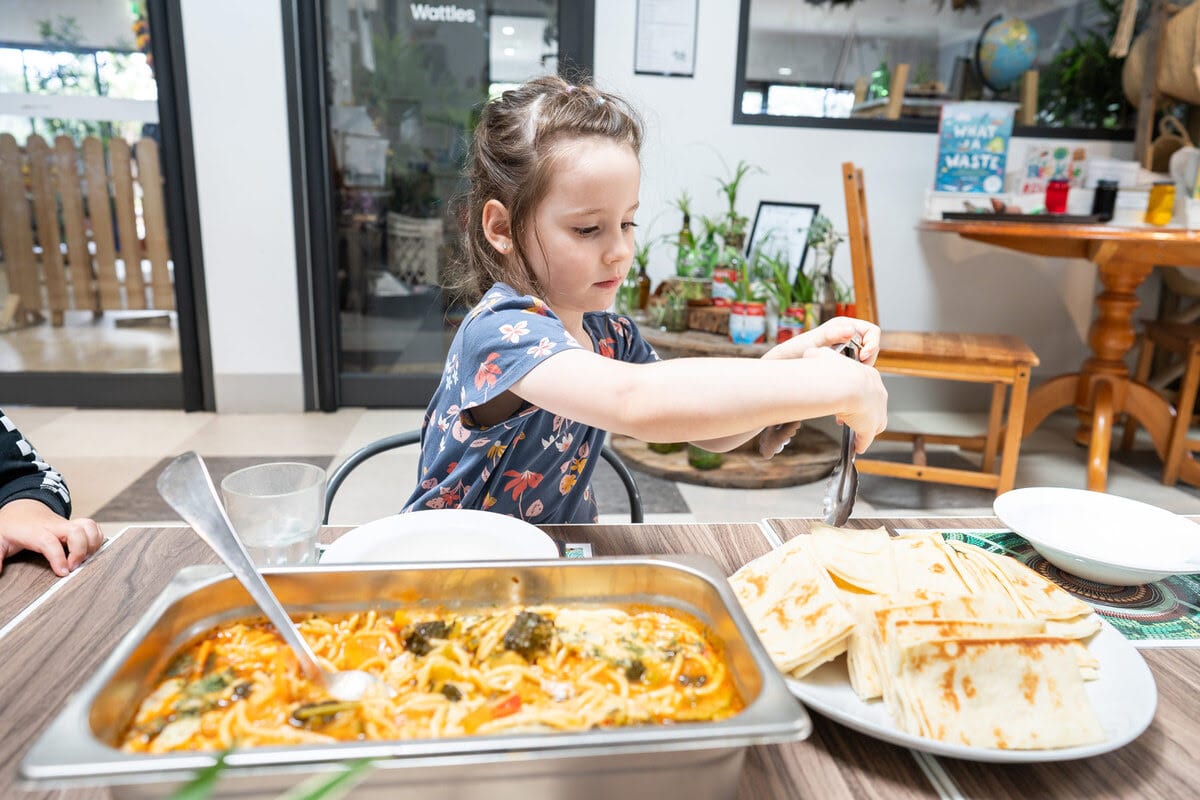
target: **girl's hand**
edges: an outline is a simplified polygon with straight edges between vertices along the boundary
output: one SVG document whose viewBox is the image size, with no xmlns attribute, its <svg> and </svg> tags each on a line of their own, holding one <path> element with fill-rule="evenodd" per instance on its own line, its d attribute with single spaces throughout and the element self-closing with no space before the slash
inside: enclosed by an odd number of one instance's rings
<svg viewBox="0 0 1200 800">
<path fill-rule="evenodd" d="M 765 354 L 763 358 L 801 358 L 815 348 L 828 348 L 853 339 L 860 343 L 858 358 L 864 364 L 873 365 L 879 353 L 881 331 L 877 325 L 863 320 L 846 317 L 835 317 L 815 328 L 776 346 Z"/>
<path fill-rule="evenodd" d="M 887 421 L 887 392 L 879 372 L 870 365 L 858 364 L 827 347 L 811 349 L 806 357 L 829 359 L 829 365 L 839 373 L 835 380 L 844 381 L 851 387 L 849 407 L 836 413 L 836 422 L 849 426 L 855 433 L 856 454 L 864 453 L 879 433 L 886 429 Z"/>
<path fill-rule="evenodd" d="M 69 520 L 62 518 L 47 506 L 36 500 L 23 498 L 11 501 L 0 508 L 0 570 L 5 558 L 25 549 L 41 553 L 48 560 L 53 571 L 61 577 L 74 570 L 103 544 L 104 538 L 94 520 L 83 518 Z"/>
</svg>

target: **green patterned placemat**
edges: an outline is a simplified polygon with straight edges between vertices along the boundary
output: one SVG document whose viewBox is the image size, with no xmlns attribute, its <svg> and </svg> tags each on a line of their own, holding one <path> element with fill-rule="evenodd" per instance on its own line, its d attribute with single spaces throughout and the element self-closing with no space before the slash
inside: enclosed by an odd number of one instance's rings
<svg viewBox="0 0 1200 800">
<path fill-rule="evenodd" d="M 1175 576 L 1165 580 L 1143 586 L 1121 587 L 1095 583 L 1062 571 L 1042 558 L 1026 540 L 1009 529 L 990 530 L 944 530 L 943 536 L 968 543 L 992 551 L 1012 556 L 1089 604 L 1129 640 L 1142 647 L 1164 646 L 1200 646 L 1200 575 Z"/>
</svg>

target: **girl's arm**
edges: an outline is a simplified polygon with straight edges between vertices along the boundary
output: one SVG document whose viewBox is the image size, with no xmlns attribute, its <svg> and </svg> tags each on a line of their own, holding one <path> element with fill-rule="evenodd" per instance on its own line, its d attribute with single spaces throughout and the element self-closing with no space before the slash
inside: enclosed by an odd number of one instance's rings
<svg viewBox="0 0 1200 800">
<path fill-rule="evenodd" d="M 596 427 L 653 442 L 734 440 L 768 425 L 836 414 L 855 431 L 858 452 L 862 452 L 886 425 L 886 392 L 878 373 L 870 366 L 847 359 L 825 348 L 808 350 L 809 357 L 748 359 L 726 358 L 685 358 L 645 364 L 631 364 L 610 359 L 585 350 L 567 350 L 550 357 L 513 384 L 512 393 L 545 410 Z"/>
<path fill-rule="evenodd" d="M 814 329 L 806 332 L 772 348 L 761 358 L 768 359 L 782 359 L 803 357 L 816 348 L 831 347 L 853 339 L 859 344 L 858 359 L 865 364 L 874 364 L 879 351 L 880 329 L 872 323 L 848 317 L 836 317 Z M 762 432 L 761 427 L 730 436 L 700 441 L 692 440 L 693 444 L 714 452 L 729 452 Z M 779 434 L 779 444 L 791 438 L 795 431 Z"/>
</svg>

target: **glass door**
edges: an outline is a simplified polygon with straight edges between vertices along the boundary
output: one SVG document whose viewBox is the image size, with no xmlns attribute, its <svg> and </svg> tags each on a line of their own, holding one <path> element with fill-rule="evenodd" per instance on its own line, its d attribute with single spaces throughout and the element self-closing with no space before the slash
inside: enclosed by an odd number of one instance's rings
<svg viewBox="0 0 1200 800">
<path fill-rule="evenodd" d="M 202 397 L 185 398 L 176 284 L 179 271 L 169 232 L 175 185 L 164 149 L 177 156 L 175 141 L 164 142 L 162 132 L 173 127 L 161 124 L 159 88 L 168 50 L 163 40 L 151 47 L 150 16 L 161 14 L 164 3 L 121 0 L 48 0 L 40 3 L 10 4 L 0 36 L 0 204 L 4 219 L 0 227 L 0 382 L 5 403 L 119 406 L 200 407 Z"/>
<path fill-rule="evenodd" d="M 575 39 L 584 18 L 590 52 L 592 5 L 560 0 L 506 0 L 499 2 L 414 3 L 396 0 L 325 0 L 320 21 L 324 71 L 322 77 L 327 194 L 314 203 L 328 209 L 326 243 L 314 236 L 315 256 L 323 249 L 330 260 L 323 278 L 319 257 L 314 257 L 314 306 L 319 316 L 322 292 L 328 292 L 336 350 L 325 369 L 336 367 L 335 405 L 425 406 L 437 383 L 449 344 L 464 311 L 440 289 L 446 264 L 458 256 L 461 223 L 454 199 L 465 189 L 460 178 L 474 122 L 485 99 L 529 78 L 559 70 L 561 16 Z M 574 66 L 589 66 L 590 57 L 573 56 Z M 314 326 L 315 338 L 321 339 L 319 320 Z M 328 398 L 316 404 L 329 408 Z"/>
</svg>

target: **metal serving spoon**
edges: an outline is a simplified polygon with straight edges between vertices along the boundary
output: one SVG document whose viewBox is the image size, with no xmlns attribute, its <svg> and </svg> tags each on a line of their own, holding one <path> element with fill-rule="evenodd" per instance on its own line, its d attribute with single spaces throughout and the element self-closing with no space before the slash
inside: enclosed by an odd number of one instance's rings
<svg viewBox="0 0 1200 800">
<path fill-rule="evenodd" d="M 237 536 L 216 492 L 212 479 L 202 458 L 191 450 L 178 457 L 163 470 L 156 483 L 160 494 L 217 554 L 233 573 L 294 652 L 303 675 L 324 687 L 335 700 L 358 701 L 369 686 L 380 683 L 379 679 L 367 672 L 358 670 L 326 671 L 317 663 L 315 655 L 257 569 Z"/>
</svg>

